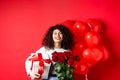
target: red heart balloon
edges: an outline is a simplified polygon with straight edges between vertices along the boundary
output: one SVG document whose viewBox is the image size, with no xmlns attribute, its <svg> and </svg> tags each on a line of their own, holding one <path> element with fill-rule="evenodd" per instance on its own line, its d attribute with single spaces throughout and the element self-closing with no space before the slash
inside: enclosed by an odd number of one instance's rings
<svg viewBox="0 0 120 80">
<path fill-rule="evenodd" d="M 101 49 L 97 48 L 93 48 L 93 49 L 88 48 L 84 50 L 82 54 L 84 60 L 88 62 L 89 63 L 94 65 L 95 64 L 101 60 L 102 60 L 103 56 L 103 53 Z"/>
<path fill-rule="evenodd" d="M 89 31 L 89 28 L 86 23 L 85 23 L 81 21 L 76 21 L 73 27 L 74 33 L 75 35 L 80 36 L 84 36 L 85 33 Z"/>
<path fill-rule="evenodd" d="M 101 45 L 100 48 L 103 52 L 103 61 L 108 59 L 110 56 L 109 52 L 105 45 Z"/>
<path fill-rule="evenodd" d="M 86 74 L 88 72 L 89 68 L 87 64 L 83 61 L 78 61 L 74 62 L 74 71 L 72 71 L 76 74 Z"/>
<path fill-rule="evenodd" d="M 87 32 L 84 37 L 86 43 L 88 47 L 93 48 L 93 47 L 97 47 L 100 43 L 100 35 L 98 33 L 92 32 Z"/>
<path fill-rule="evenodd" d="M 79 55 L 77 56 L 81 57 L 83 51 L 86 47 L 85 43 L 84 43 L 81 41 L 80 41 L 76 43 L 72 50 L 72 51 L 74 55 Z"/>
<path fill-rule="evenodd" d="M 97 21 L 99 20 L 89 18 L 89 19 L 86 20 L 86 22 L 91 29 L 91 31 L 100 32 L 102 27 L 102 26 L 100 22 L 101 21 Z"/>
</svg>

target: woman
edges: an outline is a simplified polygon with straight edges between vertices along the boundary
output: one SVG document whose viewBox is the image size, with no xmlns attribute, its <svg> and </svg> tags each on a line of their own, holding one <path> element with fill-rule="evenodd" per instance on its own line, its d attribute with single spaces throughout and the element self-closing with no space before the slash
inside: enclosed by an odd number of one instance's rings
<svg viewBox="0 0 120 80">
<path fill-rule="evenodd" d="M 51 63 L 49 64 L 50 63 L 45 63 L 44 61 L 44 73 L 41 75 L 32 71 L 30 68 L 32 63 L 30 63 L 32 62 L 28 60 L 31 56 L 32 58 L 33 53 L 30 57 L 28 57 L 25 64 L 26 68 L 26 70 L 27 74 L 32 78 L 30 79 L 36 80 L 40 78 L 43 80 L 58 80 L 58 79 L 55 72 L 54 67 L 54 62 L 52 60 L 52 53 L 56 52 L 54 51 L 58 52 L 71 51 L 73 44 L 73 38 L 71 32 L 64 26 L 60 24 L 58 25 L 56 25 L 49 28 L 42 42 L 43 47 L 42 47 L 37 51 L 33 54 L 39 55 L 37 54 L 42 54 L 42 58 L 45 59 L 50 59 Z"/>
</svg>

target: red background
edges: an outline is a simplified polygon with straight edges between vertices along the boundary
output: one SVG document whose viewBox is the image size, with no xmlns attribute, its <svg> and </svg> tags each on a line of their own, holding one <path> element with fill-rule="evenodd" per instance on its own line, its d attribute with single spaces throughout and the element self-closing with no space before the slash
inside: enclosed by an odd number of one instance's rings
<svg viewBox="0 0 120 80">
<path fill-rule="evenodd" d="M 0 3 L 0 63 L 0 80 L 13 80 L 11 79 L 18 80 L 27 80 L 29 79 L 26 74 L 24 65 L 26 57 L 32 52 L 34 52 L 41 47 L 41 40 L 49 26 L 59 23 L 60 23 L 66 20 L 80 20 L 84 21 L 88 18 L 95 18 L 99 19 L 105 24 L 106 30 L 105 32 L 107 36 L 107 40 L 106 41 L 108 48 L 110 52 L 110 58 L 106 61 L 96 64 L 93 68 L 89 70 L 88 74 L 89 80 L 120 80 L 120 75 L 119 77 L 120 71 L 120 48 L 119 50 L 120 44 L 120 21 L 119 23 L 120 15 L 120 1 L 118 0 L 17 0 L 19 1 L 11 0 L 1 0 Z"/>
</svg>

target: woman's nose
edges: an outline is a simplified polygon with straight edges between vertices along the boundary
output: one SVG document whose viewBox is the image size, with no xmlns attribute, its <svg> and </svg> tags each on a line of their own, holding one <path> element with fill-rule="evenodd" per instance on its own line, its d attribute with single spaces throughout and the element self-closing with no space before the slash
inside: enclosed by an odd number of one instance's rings
<svg viewBox="0 0 120 80">
<path fill-rule="evenodd" d="M 60 34 L 58 32 L 56 36 L 60 36 Z"/>
</svg>

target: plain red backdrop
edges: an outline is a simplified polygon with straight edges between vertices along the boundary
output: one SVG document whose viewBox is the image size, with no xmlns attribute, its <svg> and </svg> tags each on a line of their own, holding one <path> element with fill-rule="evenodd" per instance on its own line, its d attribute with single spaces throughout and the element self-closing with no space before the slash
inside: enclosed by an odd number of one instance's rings
<svg viewBox="0 0 120 80">
<path fill-rule="evenodd" d="M 104 37 L 103 37 L 106 44 L 110 53 L 110 58 L 106 61 L 96 64 L 93 68 L 89 70 L 88 74 L 89 80 L 120 80 L 119 73 L 120 75 L 120 48 L 119 50 L 120 44 L 120 21 L 119 23 L 120 15 L 119 17 L 120 11 L 120 1 L 118 0 L 1 0 L 0 3 L 0 63 L 0 80 L 13 80 L 11 79 L 18 80 L 29 80 L 29 79 L 26 74 L 24 63 L 25 65 L 25 60 L 30 53 L 35 51 L 41 47 L 41 41 L 47 29 L 52 25 L 68 20 L 80 20 L 84 21 L 89 18 L 93 18 L 101 20 L 104 24 L 106 36 Z"/>
</svg>

